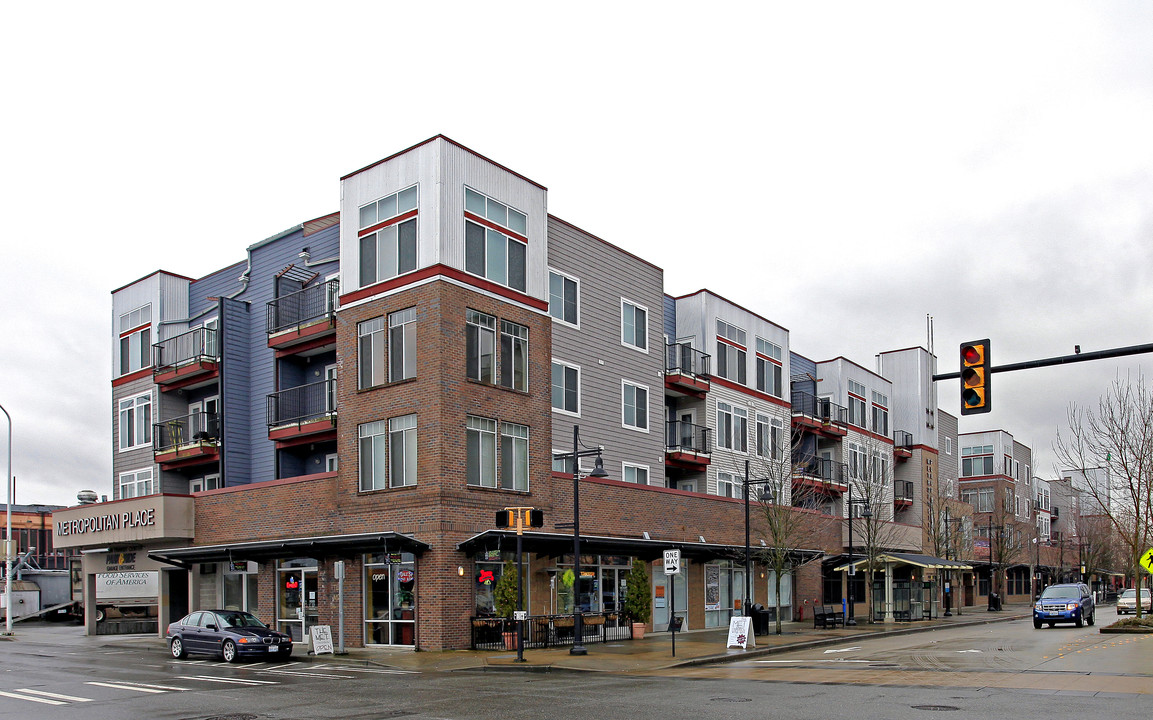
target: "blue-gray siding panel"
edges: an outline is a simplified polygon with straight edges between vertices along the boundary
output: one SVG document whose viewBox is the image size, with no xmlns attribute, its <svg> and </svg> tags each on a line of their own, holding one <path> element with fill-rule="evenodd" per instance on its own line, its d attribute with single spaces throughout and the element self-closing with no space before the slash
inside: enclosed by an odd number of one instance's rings
<svg viewBox="0 0 1153 720">
<path fill-rule="evenodd" d="M 251 390 L 250 379 L 250 353 L 246 342 L 251 315 L 248 304 L 237 300 L 222 299 L 220 330 L 221 360 L 221 392 L 223 457 L 222 462 L 222 480 L 226 486 L 248 483 L 252 481 L 250 458 L 252 454 L 250 429 L 253 421 L 249 396 Z"/>
</svg>

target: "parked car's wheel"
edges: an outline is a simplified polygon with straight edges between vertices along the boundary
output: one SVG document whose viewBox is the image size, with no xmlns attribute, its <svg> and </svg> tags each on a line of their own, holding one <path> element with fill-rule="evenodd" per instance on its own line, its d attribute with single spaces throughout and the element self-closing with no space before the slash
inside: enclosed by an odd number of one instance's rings
<svg viewBox="0 0 1153 720">
<path fill-rule="evenodd" d="M 1035 629 L 1041 629 L 1043 623 L 1039 620 L 1035 619 L 1033 621 L 1033 625 Z"/>
<path fill-rule="evenodd" d="M 172 638 L 170 645 L 171 656 L 177 659 L 182 659 L 186 657 L 187 653 L 181 638 L 177 636 Z"/>
<path fill-rule="evenodd" d="M 288 653 L 278 654 L 277 660 L 286 661 L 291 658 L 291 650 Z"/>
<path fill-rule="evenodd" d="M 1084 620 L 1082 615 L 1078 615 L 1075 621 L 1075 627 L 1080 628 L 1084 626 Z"/>
<path fill-rule="evenodd" d="M 235 643 L 231 640 L 225 640 L 222 646 L 222 656 L 225 661 L 230 663 L 237 662 L 238 658 L 238 652 Z"/>
<path fill-rule="evenodd" d="M 98 623 L 105 621 L 105 610 L 102 608 L 97 608 L 95 615 L 95 621 Z"/>
<path fill-rule="evenodd" d="M 1095 612 L 1089 614 L 1086 621 L 1088 626 L 1093 626 L 1095 622 Z"/>
<path fill-rule="evenodd" d="M 1048 627 L 1050 628 L 1054 628 L 1056 623 L 1054 622 L 1048 622 Z"/>
</svg>

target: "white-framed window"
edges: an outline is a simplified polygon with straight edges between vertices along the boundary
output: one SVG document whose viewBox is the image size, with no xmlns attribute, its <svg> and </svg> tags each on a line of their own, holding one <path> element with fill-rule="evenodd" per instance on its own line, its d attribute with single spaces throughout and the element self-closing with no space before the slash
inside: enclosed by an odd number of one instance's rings
<svg viewBox="0 0 1153 720">
<path fill-rule="evenodd" d="M 363 492 L 384 489 L 387 485 L 387 421 L 382 420 L 362 424 L 358 426 L 359 445 L 359 489 Z"/>
<path fill-rule="evenodd" d="M 783 396 L 783 351 L 781 347 L 757 336 L 756 341 L 756 389 L 779 398 Z"/>
<path fill-rule="evenodd" d="M 218 489 L 222 486 L 219 474 L 211 474 L 203 477 L 190 480 L 190 491 L 192 493 Z"/>
<path fill-rule="evenodd" d="M 757 413 L 756 418 L 756 442 L 755 451 L 758 456 L 777 460 L 782 458 L 783 423 L 780 419 Z"/>
<path fill-rule="evenodd" d="M 625 462 L 627 463 L 622 463 L 622 475 L 621 477 L 623 481 L 642 485 L 649 485 L 649 466 L 645 465 L 639 465 Z"/>
<path fill-rule="evenodd" d="M 501 422 L 501 489 L 527 492 L 529 488 L 528 470 L 529 466 L 529 427 L 522 425 L 505 422 Z"/>
<path fill-rule="evenodd" d="M 871 428 L 873 432 L 883 436 L 888 437 L 889 433 L 889 420 L 888 399 L 886 395 L 873 391 L 871 395 L 872 399 L 872 405 L 871 409 L 872 417 L 872 424 Z"/>
<path fill-rule="evenodd" d="M 119 498 L 123 499 L 144 496 L 153 494 L 153 472 L 151 468 L 121 473 L 118 480 L 119 488 Z"/>
<path fill-rule="evenodd" d="M 948 455 L 952 455 L 952 441 L 951 437 L 945 437 L 945 453 Z"/>
<path fill-rule="evenodd" d="M 389 487 L 401 487 L 415 485 L 417 481 L 417 415 L 412 414 L 358 425 L 359 445 L 359 463 L 360 491 L 380 490 Z"/>
<path fill-rule="evenodd" d="M 119 447 L 121 451 L 132 449 L 138 447 L 152 445 L 152 393 L 148 392 L 137 396 L 122 399 L 119 403 Z"/>
<path fill-rule="evenodd" d="M 417 485 L 418 448 L 417 441 L 417 418 L 416 413 L 389 419 L 389 443 L 390 447 L 389 486 L 394 488 Z"/>
<path fill-rule="evenodd" d="M 991 445 L 982 446 L 962 447 L 962 460 L 961 477 L 972 477 L 988 475 L 992 475 L 994 470 L 994 462 L 993 453 L 995 448 Z"/>
<path fill-rule="evenodd" d="M 622 344 L 647 353 L 647 308 L 622 298 L 621 303 L 622 331 Z"/>
<path fill-rule="evenodd" d="M 971 490 L 962 490 L 961 497 L 962 501 L 971 504 L 976 512 L 985 513 L 992 512 L 995 499 L 995 488 L 980 488 Z"/>
<path fill-rule="evenodd" d="M 716 343 L 716 356 L 714 363 L 716 375 L 743 385 L 747 383 L 747 338 L 746 333 L 743 329 L 717 318 L 716 323 L 717 336 Z"/>
<path fill-rule="evenodd" d="M 416 308 L 409 308 L 392 313 L 388 315 L 389 328 L 389 381 L 395 382 L 416 377 L 417 345 L 416 330 Z"/>
<path fill-rule="evenodd" d="M 849 396 L 848 399 L 848 422 L 853 425 L 863 428 L 867 427 L 866 394 L 866 389 L 864 385 L 849 378 L 848 383 Z"/>
<path fill-rule="evenodd" d="M 466 429 L 466 481 L 468 485 L 495 488 L 497 484 L 497 462 L 496 439 L 497 424 L 495 420 L 468 415 Z"/>
<path fill-rule="evenodd" d="M 330 454 L 326 454 L 325 459 L 325 472 L 338 472 L 339 468 L 339 455 L 335 452 Z"/>
<path fill-rule="evenodd" d="M 119 374 L 123 375 L 131 373 L 151 365 L 151 304 L 147 304 L 119 316 L 119 341 L 120 361 Z"/>
<path fill-rule="evenodd" d="M 494 384 L 496 379 L 496 317 L 471 309 L 466 312 L 466 348 L 467 376 L 471 379 L 486 383 Z"/>
<path fill-rule="evenodd" d="M 742 453 L 748 452 L 748 412 L 745 408 L 718 401 L 717 406 L 717 446 Z"/>
<path fill-rule="evenodd" d="M 500 386 L 527 392 L 529 380 L 528 375 L 529 331 L 528 327 L 506 320 L 501 320 L 501 359 Z"/>
<path fill-rule="evenodd" d="M 418 201 L 417 185 L 405 189 L 360 207 L 358 236 L 359 244 L 359 286 L 364 287 L 415 270 L 417 265 L 417 222 L 416 213 Z"/>
<path fill-rule="evenodd" d="M 358 389 L 367 389 L 384 383 L 386 375 L 384 317 L 378 317 L 358 323 Z"/>
<path fill-rule="evenodd" d="M 558 361 L 553 359 L 551 368 L 552 382 L 552 408 L 556 411 L 576 416 L 580 416 L 580 367 Z"/>
<path fill-rule="evenodd" d="M 737 498 L 742 497 L 741 491 L 742 483 L 740 477 L 734 474 L 726 472 L 718 472 L 717 479 L 717 495 L 724 497 Z"/>
<path fill-rule="evenodd" d="M 549 313 L 553 318 L 575 327 L 579 327 L 579 298 L 580 284 L 578 279 L 550 268 L 549 276 L 550 284 Z"/>
<path fill-rule="evenodd" d="M 648 432 L 648 387 L 622 380 L 622 423 L 624 427 Z"/>
<path fill-rule="evenodd" d="M 467 187 L 465 191 L 465 271 L 501 285 L 526 292 L 527 215 Z"/>
<path fill-rule="evenodd" d="M 866 453 L 863 447 L 855 443 L 846 443 L 848 458 L 848 469 L 851 478 L 859 480 L 864 478 L 865 473 L 867 469 L 866 465 L 867 459 Z"/>
</svg>

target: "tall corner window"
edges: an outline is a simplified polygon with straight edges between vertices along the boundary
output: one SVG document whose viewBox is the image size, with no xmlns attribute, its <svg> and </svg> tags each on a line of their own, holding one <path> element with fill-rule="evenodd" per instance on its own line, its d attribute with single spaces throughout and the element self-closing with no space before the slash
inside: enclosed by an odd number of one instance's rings
<svg viewBox="0 0 1153 720">
<path fill-rule="evenodd" d="M 358 323 L 358 389 L 366 389 L 385 383 L 385 344 L 384 317 L 378 317 Z"/>
<path fill-rule="evenodd" d="M 639 385 L 626 381 L 622 381 L 622 423 L 625 428 L 648 431 L 648 390 L 646 386 Z"/>
<path fill-rule="evenodd" d="M 557 411 L 580 416 L 580 371 L 579 367 L 559 362 L 553 360 L 552 365 L 552 408 Z"/>
<path fill-rule="evenodd" d="M 467 378 L 486 383 L 495 384 L 496 378 L 496 317 L 473 310 L 468 310 L 466 316 L 466 350 Z"/>
<path fill-rule="evenodd" d="M 628 463 L 622 463 L 622 481 L 643 485 L 649 485 L 649 467 L 644 465 L 639 465 Z"/>
<path fill-rule="evenodd" d="M 867 391 L 864 385 L 849 378 L 848 383 L 848 422 L 853 425 L 863 428 L 867 427 L 866 403 Z"/>
<path fill-rule="evenodd" d="M 621 303 L 622 313 L 622 344 L 647 352 L 647 309 L 628 300 L 622 299 Z"/>
<path fill-rule="evenodd" d="M 122 399 L 119 403 L 118 423 L 119 445 L 120 450 L 126 450 L 138 447 L 152 445 L 152 394 L 150 392 L 136 396 Z"/>
<path fill-rule="evenodd" d="M 417 418 L 416 413 L 389 419 L 389 441 L 390 449 L 389 486 L 394 488 L 417 485 Z"/>
<path fill-rule="evenodd" d="M 119 374 L 123 375 L 131 373 L 151 365 L 151 304 L 147 304 L 119 316 Z"/>
<path fill-rule="evenodd" d="M 528 448 L 529 438 L 529 428 L 523 425 L 501 422 L 501 489 L 528 492 L 529 486 L 528 474 L 529 462 Z"/>
<path fill-rule="evenodd" d="M 549 270 L 549 313 L 554 318 L 575 326 L 579 324 L 579 282 L 573 278 L 555 271 Z"/>
<path fill-rule="evenodd" d="M 413 186 L 379 199 L 360 207 L 358 235 L 359 247 L 359 286 L 363 287 L 415 270 L 417 265 L 417 211 L 418 199 L 417 186 Z"/>
<path fill-rule="evenodd" d="M 723 472 L 718 472 L 717 479 L 717 494 L 720 496 L 733 498 L 742 497 L 740 485 L 741 481 L 739 477 L 731 473 Z"/>
<path fill-rule="evenodd" d="M 758 337 L 756 337 L 756 389 L 779 398 L 783 396 L 783 349 L 778 345 Z"/>
<path fill-rule="evenodd" d="M 717 376 L 736 382 L 743 385 L 747 384 L 747 338 L 746 333 L 743 329 L 717 318 L 716 323 L 716 356 L 715 363 Z"/>
<path fill-rule="evenodd" d="M 501 320 L 501 360 L 500 385 L 513 389 L 528 392 L 528 351 L 529 331 L 528 327 L 506 320 Z"/>
<path fill-rule="evenodd" d="M 496 466 L 496 421 L 468 415 L 466 427 L 466 483 L 472 486 L 495 488 L 497 483 Z"/>
<path fill-rule="evenodd" d="M 526 292 L 527 264 L 527 216 L 515 209 L 483 194 L 465 187 L 465 270 L 469 273 L 522 292 Z"/>
<path fill-rule="evenodd" d="M 874 390 L 871 395 L 872 399 L 872 408 L 871 406 L 872 419 L 871 430 L 875 433 L 883 436 L 888 437 L 889 433 L 889 419 L 888 400 L 887 396 Z"/>
<path fill-rule="evenodd" d="M 119 498 L 124 499 L 144 496 L 153 494 L 153 472 L 151 468 L 128 472 L 119 474 Z"/>
<path fill-rule="evenodd" d="M 417 344 L 416 335 L 416 308 L 408 308 L 388 315 L 389 328 L 389 346 L 388 350 L 389 366 L 389 381 L 393 382 L 416 377 Z"/>
</svg>

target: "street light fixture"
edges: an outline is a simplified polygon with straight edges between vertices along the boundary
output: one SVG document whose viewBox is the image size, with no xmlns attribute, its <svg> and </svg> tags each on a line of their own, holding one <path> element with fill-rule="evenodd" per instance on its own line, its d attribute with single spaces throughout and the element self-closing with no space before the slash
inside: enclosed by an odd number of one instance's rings
<svg viewBox="0 0 1153 720">
<path fill-rule="evenodd" d="M 751 559 L 750 536 L 750 495 L 749 490 L 751 485 L 766 484 L 773 482 L 772 479 L 751 480 L 749 476 L 750 472 L 750 462 L 745 460 L 745 475 L 743 484 L 745 521 L 745 552 L 744 559 L 745 591 L 742 612 L 744 616 L 751 616 L 752 601 L 751 594 Z M 765 499 L 770 495 L 766 492 L 760 499 Z"/>
<path fill-rule="evenodd" d="M 571 459 L 573 479 L 573 505 L 574 509 L 573 528 L 574 582 L 573 602 L 574 606 L 574 636 L 573 645 L 570 649 L 570 655 L 587 655 L 587 650 L 583 645 L 583 618 L 580 601 L 581 567 L 579 517 L 579 481 L 582 477 L 579 471 L 579 457 L 595 457 L 594 469 L 587 477 L 606 478 L 609 474 L 604 470 L 602 457 L 603 447 L 580 449 L 579 426 L 573 425 L 573 451 L 569 453 L 553 453 L 553 459 Z"/>
<path fill-rule="evenodd" d="M 845 622 L 845 626 L 856 626 L 855 615 L 855 601 L 853 588 L 855 571 L 854 561 L 855 557 L 853 541 L 853 524 L 854 517 L 853 510 L 854 504 L 865 504 L 860 516 L 867 519 L 873 516 L 867 500 L 853 501 L 851 492 L 852 486 L 851 481 L 847 485 L 848 531 L 849 557 L 848 588 L 847 598 L 848 602 L 848 616 Z"/>
<path fill-rule="evenodd" d="M 13 635 L 13 625 L 12 584 L 11 580 L 12 568 L 12 489 L 12 420 L 10 414 L 1 404 L 0 409 L 8 419 L 7 468 L 5 478 L 7 489 L 5 550 L 5 592 L 6 622 L 5 635 L 9 636 Z"/>
</svg>

